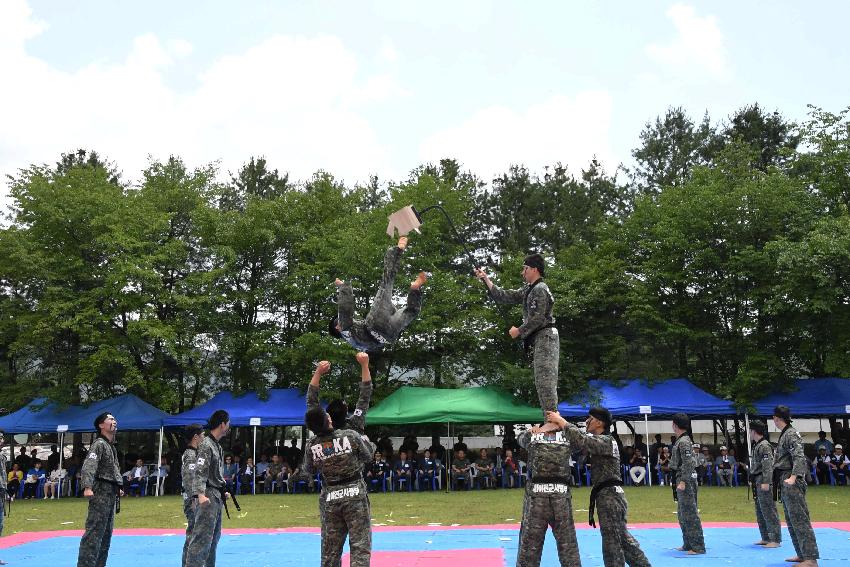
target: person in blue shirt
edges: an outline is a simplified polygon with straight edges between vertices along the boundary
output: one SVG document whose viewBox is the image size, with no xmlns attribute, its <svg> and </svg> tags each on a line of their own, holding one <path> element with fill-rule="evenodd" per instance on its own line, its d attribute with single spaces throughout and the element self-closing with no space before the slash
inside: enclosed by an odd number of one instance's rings
<svg viewBox="0 0 850 567">
<path fill-rule="evenodd" d="M 411 484 L 413 476 L 414 467 L 412 462 L 408 460 L 406 451 L 402 450 L 399 454 L 399 460 L 396 464 L 395 470 L 396 480 L 396 486 L 399 490 L 406 484 L 407 490 L 411 490 Z"/>
<path fill-rule="evenodd" d="M 23 495 L 24 499 L 32 498 L 36 498 L 36 492 L 40 482 L 45 478 L 45 472 L 42 468 L 42 462 L 39 460 L 35 460 L 33 466 L 27 472 L 25 478 L 25 483 Z"/>
</svg>

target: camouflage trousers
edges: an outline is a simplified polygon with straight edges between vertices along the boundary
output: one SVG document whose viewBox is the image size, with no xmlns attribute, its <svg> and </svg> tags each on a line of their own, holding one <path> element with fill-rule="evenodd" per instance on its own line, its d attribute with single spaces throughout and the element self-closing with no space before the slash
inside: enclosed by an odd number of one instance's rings
<svg viewBox="0 0 850 567">
<path fill-rule="evenodd" d="M 185 567 L 215 567 L 216 561 L 217 545 L 221 535 L 222 519 L 222 509 L 223 505 L 219 491 L 209 487 L 205 493 L 210 502 L 203 504 L 195 503 L 194 523 L 186 552 Z"/>
<path fill-rule="evenodd" d="M 705 549 L 704 536 L 700 519 L 698 514 L 697 495 L 697 486 L 696 479 L 690 479 L 685 482 L 685 490 L 677 490 L 678 500 L 678 506 L 677 511 L 679 524 L 681 528 L 683 536 L 683 550 L 687 552 L 691 550 L 700 553 L 705 553 Z"/>
<path fill-rule="evenodd" d="M 94 495 L 89 499 L 85 530 L 80 542 L 77 567 L 105 567 L 112 537 L 116 501 L 115 486 L 104 481 L 96 480 L 92 488 Z"/>
<path fill-rule="evenodd" d="M 187 563 L 187 557 L 191 535 L 193 531 L 195 520 L 195 509 L 197 505 L 197 499 L 189 497 L 185 499 L 183 505 L 183 509 L 187 522 L 186 534 L 183 549 L 181 566 L 186 567 Z"/>
<path fill-rule="evenodd" d="M 627 528 L 627 516 L 628 504 L 620 486 L 602 489 L 596 498 L 601 536 L 604 567 L 623 567 L 627 564 L 631 567 L 652 567 L 637 541 L 629 532 Z"/>
<path fill-rule="evenodd" d="M 819 558 L 819 552 L 816 539 L 812 527 L 806 499 L 807 484 L 803 478 L 798 477 L 794 485 L 789 486 L 783 481 L 790 475 L 785 473 L 781 482 L 781 496 L 788 530 L 797 556 L 804 560 L 815 560 Z"/>
<path fill-rule="evenodd" d="M 2 490 L 0 490 L 0 536 L 2 536 L 3 528 L 4 528 L 5 510 L 6 491 L 5 488 Z M 0 470 L 0 474 L 4 474 L 2 470 Z"/>
<path fill-rule="evenodd" d="M 534 338 L 533 353 L 533 369 L 535 386 L 539 399 L 540 406 L 544 413 L 544 420 L 546 411 L 556 411 L 558 403 L 557 387 L 558 381 L 559 355 L 559 334 L 556 328 L 540 330 Z"/>
<path fill-rule="evenodd" d="M 581 567 L 579 552 L 570 495 L 532 495 L 527 492 L 524 499 L 516 567 L 539 567 L 541 560 L 545 536 L 550 525 L 556 542 L 561 567 Z"/>
<path fill-rule="evenodd" d="M 385 255 L 384 268 L 381 281 L 365 321 L 366 326 L 385 337 L 389 342 L 394 342 L 404 330 L 421 312 L 422 295 L 421 289 L 409 290 L 406 305 L 404 309 L 397 310 L 392 301 L 394 293 L 394 281 L 398 271 L 400 251 L 391 247 Z"/>
<path fill-rule="evenodd" d="M 346 498 L 320 505 L 320 512 L 322 524 L 321 553 L 321 567 L 340 567 L 344 543 L 347 535 L 349 542 L 351 567 L 369 567 L 371 556 L 371 515 L 370 502 L 367 495 L 365 484 L 361 483 L 361 496 L 353 498 Z M 328 496 L 323 492 L 321 498 Z"/>
<path fill-rule="evenodd" d="M 762 541 L 780 543 L 782 539 L 780 521 L 775 501 L 774 502 L 772 486 L 767 490 L 763 490 L 757 486 L 755 491 L 756 495 L 754 501 L 756 517 Z"/>
</svg>

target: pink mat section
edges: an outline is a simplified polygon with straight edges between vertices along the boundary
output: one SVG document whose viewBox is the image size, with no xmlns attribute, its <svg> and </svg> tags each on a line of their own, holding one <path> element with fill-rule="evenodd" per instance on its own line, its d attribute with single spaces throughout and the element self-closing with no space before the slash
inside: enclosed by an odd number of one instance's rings
<svg viewBox="0 0 850 567">
<path fill-rule="evenodd" d="M 84 530 L 59 530 L 51 531 L 20 532 L 0 538 L 0 549 L 12 547 L 55 537 L 81 537 Z M 509 524 L 442 526 L 375 526 L 372 532 L 423 531 L 465 530 L 519 530 L 519 523 Z M 289 533 L 319 533 L 321 529 L 313 527 L 292 527 L 290 528 L 266 528 L 224 529 L 222 534 L 231 535 Z M 112 533 L 116 536 L 148 536 L 183 535 L 184 531 L 180 529 L 138 528 L 140 529 L 117 529 Z M 736 522 L 706 522 L 702 524 L 706 528 L 756 528 L 756 523 Z M 813 528 L 832 528 L 850 532 L 850 522 L 813 522 Z M 679 528 L 677 523 L 628 524 L 630 528 L 639 529 Z M 585 524 L 576 524 L 577 529 L 593 529 Z"/>
<path fill-rule="evenodd" d="M 370 563 L 371 567 L 468 567 L 472 565 L 504 565 L 503 549 L 496 549 L 484 548 L 482 549 L 447 550 L 413 551 L 381 551 L 372 553 Z M 345 553 L 342 559 L 342 567 L 350 567 L 349 554 Z"/>
</svg>

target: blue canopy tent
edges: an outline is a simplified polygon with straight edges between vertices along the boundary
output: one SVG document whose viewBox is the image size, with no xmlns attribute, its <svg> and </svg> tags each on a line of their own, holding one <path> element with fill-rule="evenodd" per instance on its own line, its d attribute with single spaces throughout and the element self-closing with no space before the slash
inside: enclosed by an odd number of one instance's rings
<svg viewBox="0 0 850 567">
<path fill-rule="evenodd" d="M 813 379 L 796 379 L 795 384 L 796 390 L 791 392 L 775 392 L 754 403 L 754 414 L 761 416 L 771 416 L 775 407 L 779 405 L 785 405 L 791 408 L 793 417 L 807 417 L 816 418 L 850 414 L 850 379 L 844 378 L 815 378 Z"/>
<path fill-rule="evenodd" d="M 280 426 L 303 425 L 306 408 L 306 396 L 297 389 L 270 389 L 266 400 L 261 400 L 255 391 L 236 397 L 230 392 L 220 392 L 204 404 L 177 415 L 166 417 L 165 427 L 183 426 L 194 423 L 205 424 L 214 411 L 222 409 L 229 413 L 232 426 L 251 426 L 253 430 L 253 458 L 256 463 L 256 438 L 258 426 Z"/>
<path fill-rule="evenodd" d="M 36 398 L 18 410 L 0 418 L 0 431 L 7 433 L 27 433 L 31 431 L 27 430 L 20 430 L 19 423 L 25 419 L 29 419 L 30 414 L 40 412 L 49 405 L 46 398 Z"/>
</svg>

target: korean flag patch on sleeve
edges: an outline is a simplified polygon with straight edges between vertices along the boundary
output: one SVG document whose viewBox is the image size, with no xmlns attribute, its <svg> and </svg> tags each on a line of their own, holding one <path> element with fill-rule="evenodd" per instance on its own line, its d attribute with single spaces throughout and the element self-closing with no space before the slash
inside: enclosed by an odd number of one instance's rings
<svg viewBox="0 0 850 567">
<path fill-rule="evenodd" d="M 205 463 L 205 459 L 202 457 L 200 458 L 198 458 L 197 464 L 199 465 L 203 465 Z"/>
<path fill-rule="evenodd" d="M 363 415 L 363 411 L 362 410 L 358 408 L 359 409 L 355 409 L 353 413 L 354 416 L 361 416 Z"/>
<path fill-rule="evenodd" d="M 96 453 L 95 452 L 91 452 L 88 457 L 88 458 L 93 459 L 98 459 L 98 457 Z"/>
</svg>

